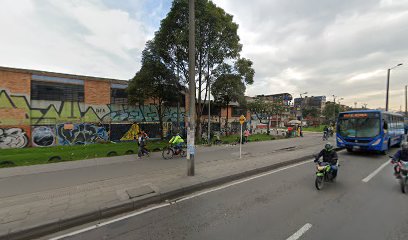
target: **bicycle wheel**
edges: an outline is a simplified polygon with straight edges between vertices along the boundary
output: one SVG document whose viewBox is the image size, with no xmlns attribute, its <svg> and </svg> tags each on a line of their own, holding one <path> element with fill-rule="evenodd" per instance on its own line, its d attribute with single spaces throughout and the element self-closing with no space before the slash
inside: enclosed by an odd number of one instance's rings
<svg viewBox="0 0 408 240">
<path fill-rule="evenodd" d="M 180 155 L 182 157 L 186 157 L 187 155 L 187 150 L 184 146 L 181 150 Z"/>
<path fill-rule="evenodd" d="M 172 148 L 165 148 L 162 153 L 163 158 L 165 159 L 169 159 L 173 158 L 174 152 Z"/>
</svg>

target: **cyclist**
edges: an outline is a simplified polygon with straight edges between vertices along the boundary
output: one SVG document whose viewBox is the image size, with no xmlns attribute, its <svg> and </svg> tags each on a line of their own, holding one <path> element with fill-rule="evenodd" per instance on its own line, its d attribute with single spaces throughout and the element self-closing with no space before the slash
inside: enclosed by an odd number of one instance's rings
<svg viewBox="0 0 408 240">
<path fill-rule="evenodd" d="M 183 143 L 184 145 L 184 140 L 181 138 L 179 133 L 177 133 L 170 139 L 169 144 L 175 145 L 174 146 L 175 150 L 176 150 L 176 154 L 177 154 L 181 151 L 182 147 Z"/>
</svg>

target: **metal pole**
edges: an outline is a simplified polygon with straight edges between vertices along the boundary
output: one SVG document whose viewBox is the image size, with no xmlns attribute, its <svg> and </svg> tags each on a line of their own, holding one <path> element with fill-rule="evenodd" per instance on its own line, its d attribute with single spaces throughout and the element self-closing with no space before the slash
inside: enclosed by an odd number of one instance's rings
<svg viewBox="0 0 408 240">
<path fill-rule="evenodd" d="M 210 133 L 211 129 L 211 118 L 210 113 L 211 115 L 210 108 L 210 96 L 211 96 L 210 92 L 211 88 L 210 88 L 211 86 L 209 81 L 208 80 L 209 87 L 208 85 L 209 91 L 208 89 L 209 94 L 208 99 L 209 103 L 208 101 L 208 144 L 212 143 L 211 142 L 211 137 Z"/>
<path fill-rule="evenodd" d="M 179 132 L 180 124 L 180 99 L 178 99 L 177 106 L 177 122 L 176 131 Z"/>
<path fill-rule="evenodd" d="M 406 85 L 405 88 L 405 113 L 406 117 L 408 117 L 408 113 L 407 104 L 408 100 L 407 95 L 407 89 L 408 85 Z"/>
<path fill-rule="evenodd" d="M 240 159 L 241 159 L 242 145 L 242 125 L 244 124 L 240 124 L 241 126 L 240 130 L 241 128 L 240 133 Z"/>
<path fill-rule="evenodd" d="M 195 132 L 196 112 L 195 105 L 196 95 L 195 72 L 195 5 L 195 0 L 189 0 L 189 82 L 190 102 L 189 111 L 188 136 L 187 141 L 188 149 L 188 153 L 189 157 L 187 161 L 188 164 L 187 169 L 187 176 L 194 176 L 195 172 L 194 164 L 195 150 Z"/>
<path fill-rule="evenodd" d="M 333 122 L 335 122 L 336 114 L 336 97 L 337 96 L 333 95 L 334 101 L 334 117 Z"/>
<path fill-rule="evenodd" d="M 390 74 L 390 70 L 392 69 L 388 69 L 387 74 L 387 78 L 386 93 L 386 111 L 388 111 L 389 107 L 388 109 L 389 105 L 389 86 Z"/>
</svg>

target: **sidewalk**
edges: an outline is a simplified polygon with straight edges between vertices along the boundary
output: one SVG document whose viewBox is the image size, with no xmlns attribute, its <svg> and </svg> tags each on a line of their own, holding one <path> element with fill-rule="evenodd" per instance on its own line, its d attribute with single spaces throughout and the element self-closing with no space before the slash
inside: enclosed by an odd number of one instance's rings
<svg viewBox="0 0 408 240">
<path fill-rule="evenodd" d="M 176 158 L 169 160 L 162 160 L 159 153 L 155 153 L 148 159 L 136 160 L 136 156 L 127 156 L 25 167 L 5 169 L 0 169 L 0 186 L 2 190 L 0 194 L 0 239 L 28 239 L 45 234 L 139 208 L 149 204 L 176 197 L 186 193 L 254 174 L 307 159 L 322 148 L 321 136 L 316 134 L 308 134 L 303 138 L 298 138 L 264 142 L 256 142 L 243 145 L 243 157 L 239 160 L 239 146 L 218 146 L 201 148 L 197 150 L 196 161 L 196 175 L 192 177 L 186 177 L 187 164 L 185 159 Z"/>
</svg>

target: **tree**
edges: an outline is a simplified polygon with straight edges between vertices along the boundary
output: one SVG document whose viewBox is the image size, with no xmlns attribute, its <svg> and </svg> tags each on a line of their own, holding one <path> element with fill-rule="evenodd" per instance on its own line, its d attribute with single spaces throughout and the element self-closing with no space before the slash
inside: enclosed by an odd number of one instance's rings
<svg viewBox="0 0 408 240">
<path fill-rule="evenodd" d="M 309 108 L 302 109 L 302 117 L 305 118 L 310 117 L 315 118 L 319 117 L 319 110 L 317 108 L 313 107 Z"/>
<path fill-rule="evenodd" d="M 333 120 L 333 122 L 335 121 L 340 111 L 340 106 L 339 104 L 335 104 L 332 102 L 327 102 L 324 109 L 322 113 L 326 120 L 327 121 Z"/>
<path fill-rule="evenodd" d="M 223 106 L 225 106 L 227 110 L 227 114 L 225 126 L 227 129 L 228 125 L 229 114 L 228 111 L 228 107 L 231 102 L 238 102 L 241 106 L 245 106 L 245 98 L 244 96 L 246 88 L 246 84 L 253 84 L 254 71 L 252 68 L 252 62 L 247 59 L 238 59 L 234 64 L 234 66 L 225 63 L 221 64 L 215 69 L 214 74 L 216 79 L 212 85 L 211 93 L 214 97 L 214 101 L 218 103 Z"/>
<path fill-rule="evenodd" d="M 178 81 L 176 75 L 163 64 L 158 56 L 154 43 L 150 41 L 146 45 L 146 47 L 142 55 L 142 66 L 139 72 L 137 72 L 134 78 L 130 81 L 128 89 L 129 99 L 130 104 L 138 103 L 140 107 L 148 100 L 152 101 L 157 111 L 161 130 L 160 133 L 163 139 L 163 119 L 165 107 L 170 103 L 177 101 L 178 95 L 180 94 Z"/>
<path fill-rule="evenodd" d="M 248 103 L 248 109 L 257 116 L 261 123 L 267 124 L 267 133 L 269 136 L 270 132 L 270 124 L 271 118 L 273 115 L 277 115 L 276 119 L 278 120 L 278 115 L 282 114 L 286 109 L 281 99 L 276 99 L 273 101 L 265 101 L 262 97 L 258 97 L 252 102 Z"/>
<path fill-rule="evenodd" d="M 215 81 L 214 71 L 222 64 L 226 62 L 236 61 L 238 69 L 246 72 L 248 79 L 253 78 L 254 71 L 247 71 L 249 66 L 251 69 L 252 62 L 246 59 L 239 59 L 239 54 L 242 49 L 239 37 L 237 33 L 238 25 L 234 23 L 232 15 L 228 14 L 209 0 L 196 1 L 196 54 L 195 59 L 196 63 L 197 99 L 197 135 L 201 135 L 200 122 L 203 109 L 202 100 L 204 94 L 204 103 L 208 94 L 208 85 Z M 182 84 L 188 84 L 188 0 L 174 0 L 170 11 L 166 17 L 161 22 L 160 30 L 155 33 L 154 41 L 158 48 L 158 52 L 162 62 L 178 76 Z M 250 84 L 250 80 L 246 83 Z"/>
</svg>

